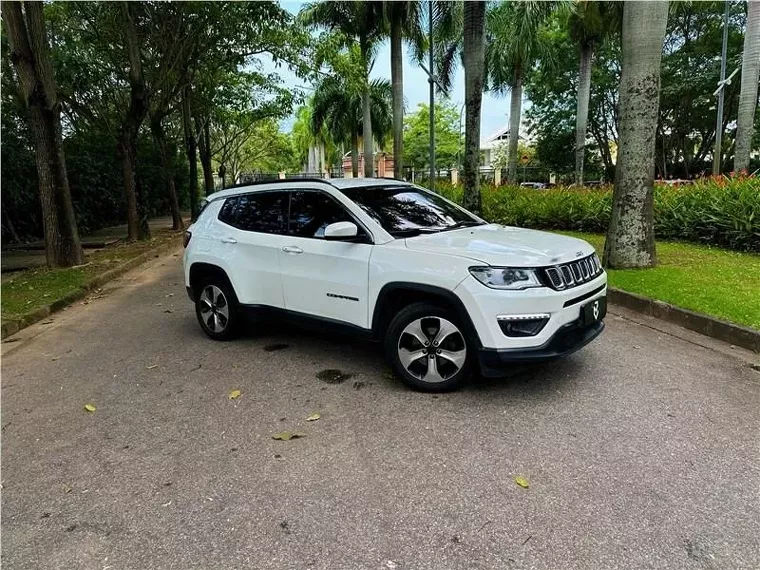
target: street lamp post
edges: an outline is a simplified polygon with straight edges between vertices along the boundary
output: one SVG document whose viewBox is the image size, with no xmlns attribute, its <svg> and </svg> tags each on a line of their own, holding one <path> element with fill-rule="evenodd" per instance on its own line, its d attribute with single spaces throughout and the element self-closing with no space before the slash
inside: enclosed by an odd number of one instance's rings
<svg viewBox="0 0 760 570">
<path fill-rule="evenodd" d="M 721 170 L 722 156 L 723 113 L 724 105 L 724 99 L 727 50 L 728 28 L 729 18 L 730 0 L 725 0 L 722 43 L 722 49 L 720 79 L 718 90 L 718 103 L 716 124 L 715 147 L 713 165 L 713 175 L 718 176 Z"/>
</svg>

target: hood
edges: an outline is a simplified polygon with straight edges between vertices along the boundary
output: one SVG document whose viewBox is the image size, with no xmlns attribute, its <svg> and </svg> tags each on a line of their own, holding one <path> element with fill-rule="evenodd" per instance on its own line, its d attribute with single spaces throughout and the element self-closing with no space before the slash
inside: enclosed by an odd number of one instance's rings
<svg viewBox="0 0 760 570">
<path fill-rule="evenodd" d="M 406 247 L 414 250 L 465 257 L 491 266 L 534 267 L 548 266 L 566 262 L 593 254 L 594 248 L 583 240 L 553 233 L 494 224 L 486 225 L 441 232 L 433 234 L 416 236 L 405 240 Z"/>
</svg>

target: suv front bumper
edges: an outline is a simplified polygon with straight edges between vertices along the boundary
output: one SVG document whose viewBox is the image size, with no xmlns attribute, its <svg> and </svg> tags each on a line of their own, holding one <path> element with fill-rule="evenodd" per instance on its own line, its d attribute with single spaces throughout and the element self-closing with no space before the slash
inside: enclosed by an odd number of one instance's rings
<svg viewBox="0 0 760 570">
<path fill-rule="evenodd" d="M 481 348 L 478 353 L 478 358 L 481 374 L 485 377 L 496 377 L 503 376 L 504 369 L 515 363 L 528 363 L 549 360 L 566 356 L 578 350 L 589 343 L 601 333 L 605 326 L 603 321 L 599 321 L 589 326 L 584 327 L 580 320 L 563 326 L 545 343 L 541 346 L 528 348 L 504 349 Z"/>
</svg>

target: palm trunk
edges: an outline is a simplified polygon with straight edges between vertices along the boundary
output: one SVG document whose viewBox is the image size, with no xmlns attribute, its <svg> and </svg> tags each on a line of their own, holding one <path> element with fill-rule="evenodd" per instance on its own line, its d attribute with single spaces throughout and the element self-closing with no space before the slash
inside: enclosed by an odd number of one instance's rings
<svg viewBox="0 0 760 570">
<path fill-rule="evenodd" d="M 198 213 L 198 203 L 199 199 L 198 192 L 197 151 L 196 139 L 191 117 L 191 104 L 190 99 L 192 95 L 191 87 L 188 83 L 183 90 L 182 95 L 182 121 L 184 130 L 186 150 L 190 173 L 190 197 L 191 219 L 195 220 Z"/>
<path fill-rule="evenodd" d="M 29 113 L 29 122 L 34 141 L 40 198 L 46 247 L 46 260 L 49 267 L 65 267 L 82 264 L 84 258 L 73 209 L 63 148 L 60 118 L 60 107 L 50 57 L 42 3 L 3 3 L 2 11 L 11 51 L 11 59 L 17 74 L 20 96 Z"/>
<path fill-rule="evenodd" d="M 591 81 L 591 66 L 594 48 L 592 44 L 585 44 L 581 46 L 580 54 L 579 79 L 577 102 L 576 127 L 575 158 L 575 172 L 576 184 L 582 185 L 584 178 L 584 160 L 587 128 Z"/>
<path fill-rule="evenodd" d="M 363 119 L 362 118 L 363 130 L 362 134 L 363 142 L 364 174 L 365 178 L 370 178 L 374 176 L 373 141 L 373 133 L 371 121 L 371 99 L 369 87 L 369 48 L 367 39 L 363 37 L 360 42 L 362 61 L 364 68 L 364 77 L 362 95 Z"/>
<path fill-rule="evenodd" d="M 165 181 L 167 188 L 173 223 L 172 229 L 176 231 L 184 229 L 184 224 L 180 212 L 173 171 L 173 160 L 168 154 L 164 130 L 161 117 L 156 117 L 151 119 L 151 130 L 159 152 L 159 156 Z"/>
<path fill-rule="evenodd" d="M 393 142 L 394 172 L 394 178 L 403 179 L 403 117 L 404 113 L 403 100 L 403 70 L 402 37 L 401 23 L 396 15 L 391 22 L 391 80 L 392 84 Z"/>
<path fill-rule="evenodd" d="M 508 182 L 512 184 L 516 183 L 517 179 L 517 173 L 519 130 L 521 119 L 521 108 L 523 85 L 522 69 L 516 67 L 514 73 L 514 79 L 511 91 L 510 114 L 510 127 L 508 147 L 508 170 L 507 174 Z"/>
<path fill-rule="evenodd" d="M 620 112 L 619 149 L 611 219 L 605 245 L 604 260 L 607 267 L 617 268 L 649 267 L 656 264 L 653 219 L 653 188 L 655 161 L 655 140 L 659 104 L 661 55 L 668 14 L 668 1 L 628 2 L 624 6 L 622 43 L 622 72 L 619 103 Z"/>
<path fill-rule="evenodd" d="M 747 2 L 748 9 L 742 61 L 741 89 L 740 93 L 735 144 L 734 170 L 738 172 L 749 168 L 751 148 L 754 131 L 754 118 L 758 96 L 758 78 L 760 74 L 760 2 L 756 1 Z"/>
<path fill-rule="evenodd" d="M 358 132 L 355 128 L 352 132 L 351 162 L 352 164 L 352 175 L 354 178 L 358 178 L 359 167 L 358 165 L 359 157 L 358 158 L 359 151 Z"/>
<path fill-rule="evenodd" d="M 463 206 L 478 215 L 481 209 L 480 180 L 479 166 L 480 160 L 480 130 L 485 52 L 485 2 L 464 2 L 463 59 L 465 75 L 465 141 L 463 171 L 463 183 L 464 187 Z"/>
</svg>

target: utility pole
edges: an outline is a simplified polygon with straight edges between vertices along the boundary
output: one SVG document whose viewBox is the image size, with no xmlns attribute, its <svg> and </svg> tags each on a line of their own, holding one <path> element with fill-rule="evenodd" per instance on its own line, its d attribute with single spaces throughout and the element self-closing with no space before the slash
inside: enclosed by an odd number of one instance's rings
<svg viewBox="0 0 760 570">
<path fill-rule="evenodd" d="M 429 123 L 429 145 L 430 175 L 429 188 L 434 191 L 436 170 L 435 159 L 435 135 L 434 131 L 435 125 L 435 111 L 434 107 L 435 101 L 435 78 L 433 74 L 434 67 L 433 56 L 433 0 L 429 0 L 428 4 L 429 18 L 429 68 L 428 77 L 430 94 Z"/>
<path fill-rule="evenodd" d="M 718 90 L 718 102 L 715 139 L 715 146 L 713 166 L 713 175 L 716 176 L 720 175 L 722 160 L 723 109 L 724 109 L 724 95 L 726 80 L 725 76 L 726 72 L 727 46 L 730 0 L 725 0 L 722 43 L 722 49 L 720 79 Z"/>
</svg>

